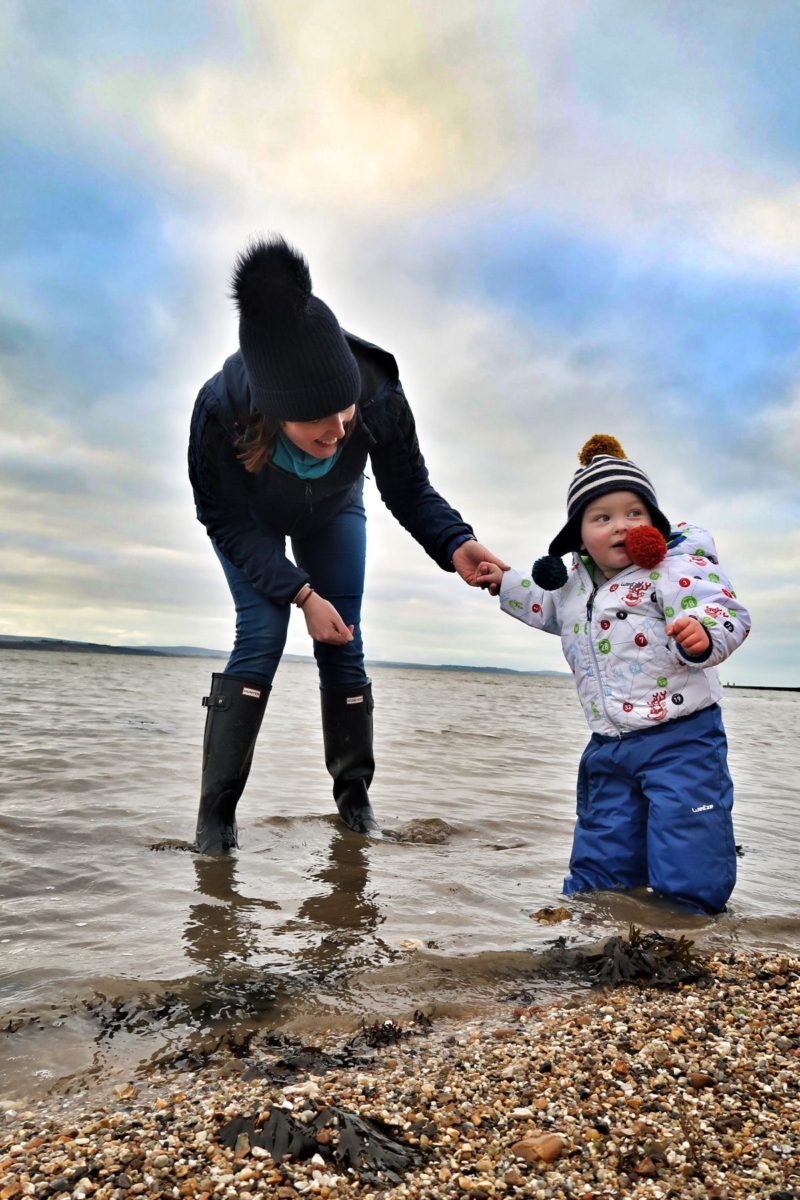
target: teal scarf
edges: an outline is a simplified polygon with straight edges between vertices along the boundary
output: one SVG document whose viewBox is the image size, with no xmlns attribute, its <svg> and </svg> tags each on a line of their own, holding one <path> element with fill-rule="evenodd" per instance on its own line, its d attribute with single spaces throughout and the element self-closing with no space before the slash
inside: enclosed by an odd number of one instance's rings
<svg viewBox="0 0 800 1200">
<path fill-rule="evenodd" d="M 340 443 L 333 456 L 324 460 L 307 453 L 299 448 L 279 430 L 277 436 L 271 462 L 280 468 L 296 475 L 302 479 L 312 479 L 319 478 L 327 474 L 332 468 L 341 454 L 342 448 Z"/>
</svg>

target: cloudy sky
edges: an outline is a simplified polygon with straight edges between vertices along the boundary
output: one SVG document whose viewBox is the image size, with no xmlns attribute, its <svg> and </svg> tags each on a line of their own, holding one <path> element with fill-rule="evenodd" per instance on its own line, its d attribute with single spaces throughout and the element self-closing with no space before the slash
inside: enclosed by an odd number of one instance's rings
<svg viewBox="0 0 800 1200">
<path fill-rule="evenodd" d="M 4 187 L 0 283 L 0 632 L 120 643 L 230 646 L 233 614 L 222 576 L 194 512 L 185 467 L 188 420 L 199 386 L 236 347 L 236 321 L 227 290 L 232 260 L 251 235 L 279 231 L 306 252 L 316 289 L 347 327 L 396 355 L 434 483 L 493 549 L 526 568 L 559 528 L 578 447 L 593 431 L 613 432 L 656 482 L 661 506 L 673 520 L 692 519 L 713 530 L 723 563 L 754 617 L 754 635 L 721 673 L 736 683 L 800 684 L 798 481 L 800 442 L 800 5 L 746 0 L 526 0 L 159 0 L 5 0 L 0 11 L 0 122 Z M 366 638 L 369 658 L 563 669 L 558 641 L 503 618 L 493 600 L 440 571 L 386 513 L 371 483 Z M 294 617 L 289 650 L 309 652 L 304 624 Z"/>
</svg>

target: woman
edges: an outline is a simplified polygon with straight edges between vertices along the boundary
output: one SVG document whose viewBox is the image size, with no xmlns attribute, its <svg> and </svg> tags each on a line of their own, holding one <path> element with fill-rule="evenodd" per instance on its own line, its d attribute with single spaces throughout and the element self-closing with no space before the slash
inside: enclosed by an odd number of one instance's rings
<svg viewBox="0 0 800 1200">
<path fill-rule="evenodd" d="M 392 355 L 343 331 L 332 311 L 313 294 L 307 261 L 280 237 L 254 243 L 236 259 L 232 287 L 239 314 L 239 349 L 200 390 L 191 420 L 189 470 L 199 520 L 205 525 L 230 587 L 236 609 L 236 641 L 224 673 L 212 675 L 205 732 L 196 846 L 202 853 L 223 854 L 238 846 L 235 808 L 245 786 L 272 682 L 284 649 L 291 605 L 302 609 L 319 670 L 325 757 L 340 817 L 354 832 L 381 836 L 367 793 L 373 774 L 371 684 L 365 672 L 360 623 L 365 561 L 364 469 L 368 458 L 381 495 L 391 512 L 444 570 L 455 570 L 473 587 L 480 561 L 501 562 L 476 541 L 472 530 L 432 487 Z M 286 556 L 286 538 L 290 538 L 294 561 Z"/>
</svg>

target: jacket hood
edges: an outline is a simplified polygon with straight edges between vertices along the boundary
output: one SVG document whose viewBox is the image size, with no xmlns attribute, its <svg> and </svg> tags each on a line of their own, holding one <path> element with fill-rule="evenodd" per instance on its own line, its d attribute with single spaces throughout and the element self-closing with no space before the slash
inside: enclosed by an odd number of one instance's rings
<svg viewBox="0 0 800 1200">
<path fill-rule="evenodd" d="M 682 522 L 671 527 L 670 535 L 667 540 L 668 548 L 667 557 L 676 554 L 687 554 L 694 557 L 705 558 L 715 563 L 719 561 L 714 539 L 709 531 L 703 527 L 692 523 Z"/>
</svg>

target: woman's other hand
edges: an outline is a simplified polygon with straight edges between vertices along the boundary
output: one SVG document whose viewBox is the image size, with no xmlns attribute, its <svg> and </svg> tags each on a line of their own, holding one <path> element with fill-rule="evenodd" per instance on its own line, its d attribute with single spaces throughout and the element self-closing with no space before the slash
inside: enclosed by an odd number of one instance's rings
<svg viewBox="0 0 800 1200">
<path fill-rule="evenodd" d="M 313 640 L 329 644 L 345 644 L 353 640 L 353 625 L 346 626 L 334 606 L 314 591 L 301 607 L 308 631 Z"/>
</svg>

